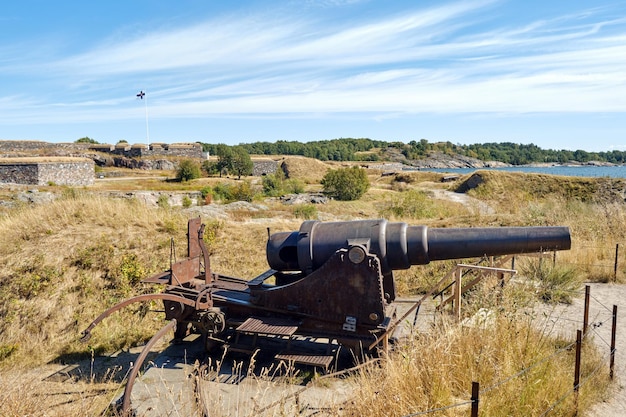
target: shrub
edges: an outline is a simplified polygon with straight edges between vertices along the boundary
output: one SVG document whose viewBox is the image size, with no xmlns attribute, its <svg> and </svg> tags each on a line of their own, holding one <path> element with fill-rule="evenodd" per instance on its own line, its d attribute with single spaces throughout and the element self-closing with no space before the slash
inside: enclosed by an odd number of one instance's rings
<svg viewBox="0 0 626 417">
<path fill-rule="evenodd" d="M 231 185 L 230 185 L 226 183 L 218 183 L 213 187 L 212 192 L 213 197 L 217 200 L 227 201 L 230 200 L 232 193 Z"/>
<path fill-rule="evenodd" d="M 188 208 L 192 205 L 192 201 L 191 198 L 185 195 L 182 199 L 182 205 L 184 208 Z"/>
<path fill-rule="evenodd" d="M 140 282 L 145 275 L 145 270 L 135 254 L 131 253 L 122 255 L 121 261 L 119 269 L 120 278 L 123 284 L 134 285 Z"/>
<path fill-rule="evenodd" d="M 211 203 L 213 199 L 213 191 L 212 187 L 208 186 L 205 186 L 200 190 L 201 194 L 201 198 L 199 199 L 198 204 L 199 205 L 205 204 L 206 205 L 211 204 Z"/>
<path fill-rule="evenodd" d="M 578 293 L 582 284 L 582 279 L 573 268 L 559 267 L 554 267 L 546 262 L 539 262 L 537 263 L 530 263 L 531 267 L 527 271 L 531 277 L 539 281 L 537 290 L 539 298 L 544 301 L 550 303 L 560 303 L 571 304 L 572 300 Z"/>
<path fill-rule="evenodd" d="M 200 165 L 196 162 L 190 159 L 186 159 L 181 161 L 177 170 L 176 175 L 176 180 L 182 182 L 191 180 L 201 177 L 201 172 Z"/>
<path fill-rule="evenodd" d="M 235 185 L 220 183 L 214 186 L 212 191 L 215 198 L 228 203 L 236 201 L 245 201 L 250 202 L 254 200 L 255 193 L 249 181 L 243 181 Z"/>
<path fill-rule="evenodd" d="M 370 184 L 366 174 L 365 170 L 356 166 L 348 168 L 343 168 L 328 171 L 324 176 L 321 182 L 325 193 L 329 194 L 333 198 L 344 201 L 355 200 L 359 199 L 369 188 Z"/>
<path fill-rule="evenodd" d="M 285 183 L 285 190 L 287 193 L 296 194 L 301 194 L 305 192 L 305 185 L 303 181 L 299 179 L 288 179 Z"/>
<path fill-rule="evenodd" d="M 433 218 L 438 216 L 440 212 L 438 205 L 430 198 L 426 192 L 417 190 L 410 190 L 399 195 L 384 203 L 382 207 L 379 211 L 382 217 L 409 218 L 415 219 L 428 218 Z"/>
<path fill-rule="evenodd" d="M 295 218 L 301 218 L 306 220 L 310 220 L 316 218 L 318 214 L 315 205 L 311 204 L 300 205 L 295 207 L 293 211 Z"/>
<path fill-rule="evenodd" d="M 228 201 L 230 202 L 235 201 L 244 201 L 249 202 L 253 201 L 254 197 L 254 192 L 249 181 L 244 181 L 231 188 L 231 197 Z"/>
<path fill-rule="evenodd" d="M 282 170 L 278 170 L 273 174 L 267 174 L 262 177 L 262 181 L 263 193 L 267 196 L 272 197 L 276 197 L 280 196 L 284 194 L 285 177 Z"/>
<path fill-rule="evenodd" d="M 169 198 L 168 196 L 164 194 L 160 194 L 157 200 L 157 206 L 163 208 L 169 208 L 170 206 L 169 202 Z"/>
</svg>

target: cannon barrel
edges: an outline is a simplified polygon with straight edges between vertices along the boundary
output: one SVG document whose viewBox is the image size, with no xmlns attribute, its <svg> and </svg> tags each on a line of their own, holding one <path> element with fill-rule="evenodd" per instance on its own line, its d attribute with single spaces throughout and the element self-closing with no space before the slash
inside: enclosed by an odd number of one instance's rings
<svg viewBox="0 0 626 417">
<path fill-rule="evenodd" d="M 355 245 L 363 245 L 380 259 L 383 274 L 388 275 L 394 270 L 409 268 L 413 265 L 427 264 L 431 261 L 452 259 L 570 249 L 571 245 L 570 233 L 568 227 L 504 227 L 482 228 L 429 228 L 425 226 L 410 226 L 405 223 L 377 219 L 356 221 L 334 222 L 305 221 L 298 232 L 272 233 L 267 243 L 267 260 L 271 268 L 280 271 L 301 271 L 307 274 L 319 268 L 339 249 Z"/>
</svg>

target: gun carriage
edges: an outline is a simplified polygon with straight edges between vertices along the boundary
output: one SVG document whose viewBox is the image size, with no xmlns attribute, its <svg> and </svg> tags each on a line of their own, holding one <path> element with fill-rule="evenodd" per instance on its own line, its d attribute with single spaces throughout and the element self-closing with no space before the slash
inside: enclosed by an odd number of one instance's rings
<svg viewBox="0 0 626 417">
<path fill-rule="evenodd" d="M 298 231 L 269 234 L 266 250 L 269 269 L 251 280 L 223 275 L 211 270 L 210 258 L 203 239 L 204 226 L 198 217 L 188 222 L 188 258 L 172 263 L 169 270 L 148 278 L 143 282 L 166 285 L 164 292 L 133 297 L 103 312 L 83 333 L 83 340 L 87 340 L 93 328 L 110 314 L 132 303 L 159 299 L 163 302 L 166 319 L 170 321 L 145 347 L 129 377 L 124 395 L 123 410 L 128 410 L 131 389 L 138 369 L 152 345 L 170 329 L 175 327 L 175 338 L 181 339 L 189 332 L 197 332 L 204 336 L 207 346 L 224 343 L 237 350 L 237 334 L 290 338 L 324 338 L 359 352 L 369 352 L 379 347 L 396 324 L 393 303 L 396 293 L 393 271 L 426 264 L 432 261 L 569 249 L 571 245 L 569 230 L 565 227 L 438 228 L 431 228 L 381 219 L 338 222 L 305 221 Z"/>
</svg>

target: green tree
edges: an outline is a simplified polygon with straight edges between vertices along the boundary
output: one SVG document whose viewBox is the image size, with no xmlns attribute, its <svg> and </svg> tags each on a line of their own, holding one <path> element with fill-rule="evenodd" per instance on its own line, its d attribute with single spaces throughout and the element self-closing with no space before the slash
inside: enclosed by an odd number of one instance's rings
<svg viewBox="0 0 626 417">
<path fill-rule="evenodd" d="M 232 169 L 233 165 L 233 153 L 232 148 L 224 144 L 218 144 L 215 149 L 215 155 L 219 158 L 216 164 L 216 168 L 219 173 L 220 177 L 224 174 L 226 174 Z"/>
<path fill-rule="evenodd" d="M 232 171 L 237 174 L 239 179 L 240 179 L 242 175 L 245 176 L 251 175 L 253 171 L 253 164 L 251 160 L 250 156 L 243 146 L 236 146 L 232 148 Z"/>
<path fill-rule="evenodd" d="M 177 170 L 176 175 L 176 179 L 181 182 L 186 181 L 192 180 L 201 177 L 201 172 L 200 165 L 195 161 L 190 159 L 186 159 L 181 161 Z"/>
<path fill-rule="evenodd" d="M 75 143 L 86 143 L 95 144 L 99 144 L 99 142 L 91 138 L 87 137 L 83 137 L 75 141 Z"/>
<path fill-rule="evenodd" d="M 359 199 L 369 188 L 370 184 L 366 174 L 365 170 L 356 166 L 348 168 L 343 168 L 328 171 L 321 181 L 322 186 L 325 193 L 338 200 L 342 200 L 346 201 Z"/>
</svg>

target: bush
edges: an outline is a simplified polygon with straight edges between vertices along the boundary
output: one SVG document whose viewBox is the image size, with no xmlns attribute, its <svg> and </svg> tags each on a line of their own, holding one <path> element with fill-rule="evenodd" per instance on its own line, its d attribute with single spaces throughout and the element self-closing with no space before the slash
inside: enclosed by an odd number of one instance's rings
<svg viewBox="0 0 626 417">
<path fill-rule="evenodd" d="M 201 177 L 201 172 L 200 165 L 196 162 L 190 159 L 186 159 L 180 162 L 179 167 L 176 173 L 176 180 L 182 182 L 192 180 Z"/>
<path fill-rule="evenodd" d="M 228 203 L 236 201 L 245 201 L 250 202 L 254 200 L 255 193 L 249 181 L 244 181 L 236 185 L 221 183 L 218 184 L 213 187 L 212 193 L 215 198 Z"/>
<path fill-rule="evenodd" d="M 540 261 L 530 262 L 520 267 L 521 274 L 525 275 L 529 278 L 537 280 L 537 293 L 539 298 L 543 301 L 549 303 L 558 303 L 571 304 L 573 297 L 577 295 L 582 285 L 582 278 L 574 269 L 566 267 L 555 267 L 545 259 Z"/>
<path fill-rule="evenodd" d="M 348 168 L 341 168 L 337 170 L 331 170 L 326 173 L 321 182 L 324 192 L 328 194 L 333 198 L 344 201 L 355 200 L 359 199 L 369 188 L 370 184 L 366 174 L 365 170 L 356 166 Z"/>
<path fill-rule="evenodd" d="M 160 194 L 157 200 L 157 206 L 165 209 L 170 207 L 169 201 L 169 197 L 168 196 L 164 194 Z"/>
<path fill-rule="evenodd" d="M 241 201 L 252 202 L 254 198 L 254 192 L 249 181 L 244 181 L 231 188 L 231 198 L 227 201 L 231 202 L 236 201 Z"/>
<path fill-rule="evenodd" d="M 286 192 L 292 194 L 301 194 L 305 192 L 305 185 L 303 181 L 299 179 L 288 179 L 285 183 L 284 187 Z"/>
<path fill-rule="evenodd" d="M 418 190 L 409 190 L 385 202 L 379 211 L 380 215 L 384 217 L 405 218 L 419 219 L 428 218 L 433 218 L 438 217 L 441 213 L 441 209 L 426 192 Z"/>
<path fill-rule="evenodd" d="M 311 220 L 317 218 L 318 215 L 316 206 L 312 204 L 306 204 L 304 205 L 296 206 L 293 211 L 295 218 L 301 218 L 305 220 Z"/>
<path fill-rule="evenodd" d="M 191 198 L 185 195 L 182 199 L 182 205 L 184 208 L 188 208 L 191 207 L 192 203 L 192 202 Z"/>
<path fill-rule="evenodd" d="M 262 181 L 263 193 L 267 196 L 272 197 L 276 197 L 280 196 L 284 194 L 285 177 L 282 170 L 278 170 L 273 174 L 267 174 L 262 177 Z"/>
</svg>

